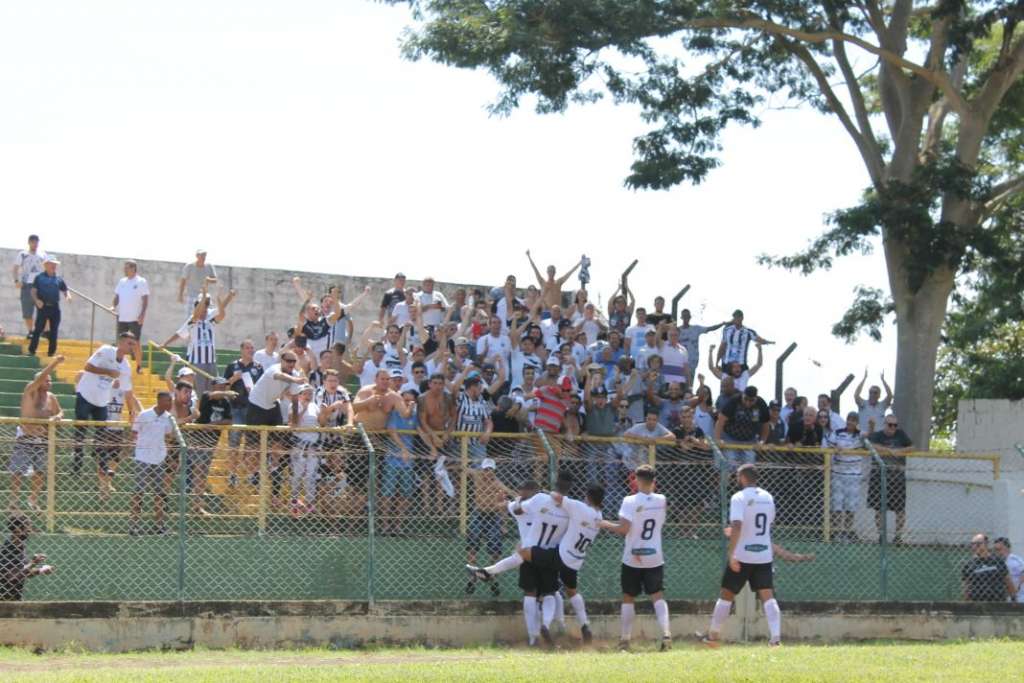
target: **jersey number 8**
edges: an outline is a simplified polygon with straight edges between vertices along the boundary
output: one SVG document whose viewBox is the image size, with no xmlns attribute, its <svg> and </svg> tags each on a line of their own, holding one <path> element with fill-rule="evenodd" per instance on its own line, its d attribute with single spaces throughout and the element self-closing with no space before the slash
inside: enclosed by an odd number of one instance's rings
<svg viewBox="0 0 1024 683">
<path fill-rule="evenodd" d="M 653 537 L 656 525 L 656 520 L 652 519 L 649 519 L 644 522 L 642 529 L 642 532 L 640 538 L 643 540 L 649 540 Z"/>
</svg>

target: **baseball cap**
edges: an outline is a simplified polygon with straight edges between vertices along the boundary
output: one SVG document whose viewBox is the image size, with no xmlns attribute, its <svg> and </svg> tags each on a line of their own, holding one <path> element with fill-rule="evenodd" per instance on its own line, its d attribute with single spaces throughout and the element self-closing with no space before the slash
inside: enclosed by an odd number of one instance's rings
<svg viewBox="0 0 1024 683">
<path fill-rule="evenodd" d="M 653 329 L 647 329 L 645 332 L 645 337 L 648 335 L 655 335 L 656 333 L 657 332 Z"/>
<path fill-rule="evenodd" d="M 404 372 L 399 368 L 394 368 L 390 370 L 389 377 L 393 378 L 404 377 Z"/>
<path fill-rule="evenodd" d="M 394 279 L 402 278 L 406 278 L 405 274 L 401 272 L 399 272 L 395 274 Z"/>
<path fill-rule="evenodd" d="M 749 398 L 757 398 L 758 394 L 758 389 L 754 386 L 747 386 L 744 390 L 744 395 Z"/>
<path fill-rule="evenodd" d="M 496 366 L 492 363 L 484 363 L 481 367 L 482 372 L 483 371 L 496 371 Z"/>
<path fill-rule="evenodd" d="M 457 346 L 468 346 L 469 342 L 467 338 L 463 336 L 464 337 L 458 337 L 455 342 L 456 347 Z"/>
<path fill-rule="evenodd" d="M 482 381 L 481 376 L 479 372 L 475 370 L 468 372 L 464 381 L 468 384 L 476 383 Z"/>
<path fill-rule="evenodd" d="M 588 372 L 595 372 L 603 370 L 604 366 L 602 364 L 594 362 L 596 363 L 590 363 L 587 367 Z"/>
<path fill-rule="evenodd" d="M 769 402 L 769 409 L 781 409 L 781 405 L 779 401 L 773 400 Z"/>
<path fill-rule="evenodd" d="M 846 419 L 849 420 L 859 421 L 859 413 L 855 411 L 851 411 L 847 414 Z"/>
<path fill-rule="evenodd" d="M 44 264 L 47 263 L 52 263 L 56 265 L 60 265 L 61 262 L 54 256 L 49 256 L 44 259 Z"/>
<path fill-rule="evenodd" d="M 313 391 L 314 387 L 307 383 L 299 386 L 298 391 L 298 393 L 302 393 L 306 391 Z"/>
<path fill-rule="evenodd" d="M 561 366 L 561 363 L 556 354 L 550 354 L 547 359 L 546 366 Z"/>
<path fill-rule="evenodd" d="M 205 249 L 199 248 L 201 249 L 197 249 L 196 253 L 197 255 L 202 254 L 207 254 L 207 252 Z"/>
<path fill-rule="evenodd" d="M 196 374 L 191 368 L 187 367 L 183 367 L 177 372 L 177 377 L 183 377 Z"/>
<path fill-rule="evenodd" d="M 484 458 L 480 463 L 479 467 L 481 470 L 488 469 L 494 470 L 496 468 L 496 464 L 494 460 L 490 458 Z"/>
</svg>

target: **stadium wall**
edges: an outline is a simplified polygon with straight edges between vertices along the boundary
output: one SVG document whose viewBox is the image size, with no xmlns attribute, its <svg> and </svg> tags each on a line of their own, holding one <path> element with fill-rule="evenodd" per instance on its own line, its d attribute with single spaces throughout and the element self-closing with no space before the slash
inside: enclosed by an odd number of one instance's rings
<svg viewBox="0 0 1024 683">
<path fill-rule="evenodd" d="M 230 287 L 238 290 L 238 297 L 229 305 L 227 322 L 217 330 L 217 344 L 220 349 L 237 348 L 245 338 L 252 338 L 259 348 L 266 332 L 273 330 L 281 334 L 295 323 L 300 303 L 291 281 L 296 274 L 302 277 L 304 287 L 320 294 L 331 284 L 341 285 L 344 300 L 351 301 L 368 285 L 372 293 L 349 313 L 353 316 L 357 335 L 361 335 L 370 321 L 376 318 L 383 291 L 392 286 L 391 273 L 386 273 L 384 278 L 226 266 L 221 265 L 211 256 L 210 262 L 215 265 L 224 294 Z M 177 302 L 178 283 L 184 263 L 137 259 L 140 275 L 147 279 L 151 293 L 143 334 L 144 338 L 162 341 L 179 329 L 185 320 L 185 307 Z M 123 265 L 128 256 L 118 257 L 77 254 L 58 254 L 61 264 L 59 272 L 71 287 L 107 306 L 112 303 L 114 286 L 123 275 Z M 22 336 L 23 330 L 18 293 L 10 283 L 10 271 L 19 249 L 0 249 L 0 257 L 5 269 L 6 294 L 0 298 L 0 320 L 9 335 Z M 62 305 L 61 338 L 89 339 L 92 307 L 86 300 L 73 300 Z M 115 325 L 112 316 L 102 312 L 96 312 L 96 338 L 103 341 L 113 337 Z M 456 288 L 478 286 L 437 281 L 437 289 L 450 298 Z M 409 284 L 418 286 L 421 281 L 410 279 Z M 429 277 L 431 272 L 409 274 Z"/>
<path fill-rule="evenodd" d="M 959 401 L 957 432 L 957 450 L 964 451 L 996 453 L 1000 458 L 1000 477 L 995 483 L 994 495 L 992 504 L 993 518 L 990 526 L 978 526 L 978 531 L 989 534 L 990 538 L 997 536 L 1009 537 L 1015 553 L 1024 553 L 1024 456 L 1014 445 L 1024 443 L 1024 401 L 985 399 Z"/>
<path fill-rule="evenodd" d="M 42 649 L 80 648 L 92 651 L 116 652 L 206 648 L 352 648 L 375 644 L 452 647 L 490 645 L 522 645 L 524 631 L 518 602 L 334 602 L 54 603 L 0 603 L 0 644 Z M 934 640 L 1024 635 L 1024 610 L 1009 604 L 915 603 L 783 603 L 783 639 L 821 643 L 866 639 Z M 727 641 L 761 640 L 768 628 L 750 599 L 737 601 L 737 615 L 730 620 L 723 635 Z M 681 639 L 705 628 L 713 603 L 674 601 L 670 603 L 673 632 Z M 617 601 L 593 601 L 587 604 L 595 639 L 615 643 L 619 633 L 619 605 Z M 639 605 L 634 640 L 655 642 L 659 634 L 649 604 Z M 573 623 L 569 628 L 574 639 L 578 632 Z"/>
</svg>

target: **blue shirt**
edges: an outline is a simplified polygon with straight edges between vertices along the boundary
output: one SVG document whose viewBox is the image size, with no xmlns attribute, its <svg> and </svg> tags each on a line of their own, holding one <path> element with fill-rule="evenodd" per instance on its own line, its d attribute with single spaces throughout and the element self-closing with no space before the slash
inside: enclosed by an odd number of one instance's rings
<svg viewBox="0 0 1024 683">
<path fill-rule="evenodd" d="M 67 291 L 67 287 L 62 278 L 58 275 L 51 276 L 44 272 L 37 275 L 32 285 L 37 291 L 37 297 L 46 305 L 59 305 L 60 294 Z"/>
<path fill-rule="evenodd" d="M 416 430 L 417 417 L 414 409 L 408 418 L 403 418 L 397 410 L 392 410 L 387 418 L 386 428 L 400 430 Z M 398 447 L 389 438 L 387 461 L 389 465 L 400 468 L 413 468 L 412 460 L 406 461 L 401 458 Z M 398 437 L 410 453 L 414 453 L 414 434 L 399 434 Z"/>
</svg>

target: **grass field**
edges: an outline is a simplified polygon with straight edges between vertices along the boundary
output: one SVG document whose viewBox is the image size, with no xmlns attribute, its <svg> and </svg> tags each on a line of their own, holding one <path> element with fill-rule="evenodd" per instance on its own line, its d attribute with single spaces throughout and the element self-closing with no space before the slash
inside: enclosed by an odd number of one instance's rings
<svg viewBox="0 0 1024 683">
<path fill-rule="evenodd" d="M 937 643 L 881 643 L 828 646 L 793 645 L 773 650 L 761 645 L 723 647 L 715 651 L 680 643 L 668 654 L 637 647 L 632 653 L 605 651 L 552 653 L 499 649 L 434 650 L 416 649 L 386 649 L 362 651 L 204 651 L 102 655 L 64 653 L 37 655 L 19 649 L 0 649 L 0 680 L 9 681 L 268 681 L 547 681 L 587 681 L 593 683 L 618 680 L 663 682 L 680 680 L 717 681 L 997 681 L 1019 680 L 1024 663 L 1024 642 L 1007 640 Z"/>
</svg>

